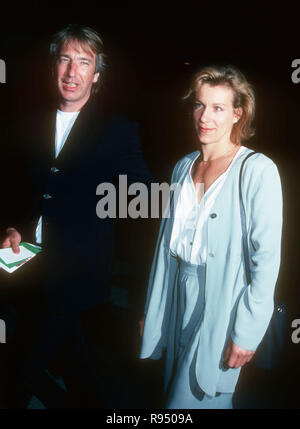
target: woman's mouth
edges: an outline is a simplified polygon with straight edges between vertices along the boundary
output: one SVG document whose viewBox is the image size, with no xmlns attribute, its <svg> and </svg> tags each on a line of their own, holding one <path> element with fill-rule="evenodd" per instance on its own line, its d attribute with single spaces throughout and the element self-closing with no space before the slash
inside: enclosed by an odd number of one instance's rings
<svg viewBox="0 0 300 429">
<path fill-rule="evenodd" d="M 214 130 L 214 128 L 199 127 L 200 132 L 203 133 L 208 133 Z"/>
</svg>

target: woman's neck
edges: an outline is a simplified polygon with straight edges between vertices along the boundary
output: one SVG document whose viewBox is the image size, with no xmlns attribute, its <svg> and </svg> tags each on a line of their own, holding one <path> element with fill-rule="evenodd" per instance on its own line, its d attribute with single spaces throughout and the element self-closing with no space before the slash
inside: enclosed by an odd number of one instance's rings
<svg viewBox="0 0 300 429">
<path fill-rule="evenodd" d="M 237 152 L 237 151 L 240 147 L 240 144 L 235 144 L 231 142 L 230 142 L 222 144 L 220 143 L 205 144 L 201 144 L 200 150 L 202 155 L 201 158 L 202 162 L 211 162 L 217 159 L 223 158 L 224 157 L 229 156 Z"/>
</svg>

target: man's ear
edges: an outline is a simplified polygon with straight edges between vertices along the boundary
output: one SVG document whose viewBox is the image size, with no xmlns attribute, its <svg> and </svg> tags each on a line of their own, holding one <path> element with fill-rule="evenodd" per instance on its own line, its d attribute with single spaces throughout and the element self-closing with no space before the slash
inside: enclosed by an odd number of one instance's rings
<svg viewBox="0 0 300 429">
<path fill-rule="evenodd" d="M 100 76 L 100 72 L 98 72 L 94 74 L 93 83 L 96 83 L 98 80 Z"/>
</svg>

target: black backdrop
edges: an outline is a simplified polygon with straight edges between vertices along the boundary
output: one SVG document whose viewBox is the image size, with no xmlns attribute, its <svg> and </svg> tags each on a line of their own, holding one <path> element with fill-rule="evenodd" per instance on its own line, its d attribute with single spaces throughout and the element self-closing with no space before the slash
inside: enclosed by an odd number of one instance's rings
<svg viewBox="0 0 300 429">
<path fill-rule="evenodd" d="M 254 10 L 250 4 L 243 4 L 243 8 L 219 10 L 217 6 L 194 5 L 190 3 L 170 6 L 144 2 L 137 5 L 130 3 L 121 5 L 91 5 L 79 15 L 58 9 L 45 9 L 37 15 L 37 10 L 27 5 L 27 10 L 21 15 L 12 12 L 2 14 L 0 58 L 6 61 L 6 84 L 0 84 L 1 142 L 1 166 L 9 166 L 8 170 L 15 176 L 14 160 L 6 156 L 6 138 L 24 113 L 43 106 L 51 99 L 50 70 L 48 55 L 48 46 L 51 35 L 65 25 L 74 22 L 88 25 L 98 30 L 103 38 L 108 57 L 108 66 L 103 83 L 102 94 L 120 109 L 140 122 L 143 148 L 147 162 L 158 181 L 168 181 L 172 166 L 181 156 L 195 149 L 190 130 L 189 119 L 181 99 L 192 75 L 201 66 L 213 63 L 231 63 L 240 68 L 256 89 L 256 135 L 246 145 L 264 153 L 272 158 L 278 166 L 281 175 L 284 197 L 284 219 L 282 253 L 282 262 L 278 284 L 279 296 L 289 304 L 289 323 L 295 319 L 300 319 L 299 264 L 298 260 L 299 222 L 298 218 L 299 202 L 298 185 L 299 181 L 298 150 L 300 130 L 299 125 L 300 85 L 292 82 L 292 61 L 300 56 L 300 49 L 297 43 L 297 23 L 293 18 L 293 10 Z M 299 374 L 296 364 L 300 355 L 300 344 L 292 344 L 291 339 L 292 330 L 289 325 L 288 339 L 289 359 L 281 377 L 286 377 L 288 373 L 293 381 L 291 396 L 295 395 Z M 6 195 L 5 186 L 7 177 L 2 176 L 1 185 L 2 204 L 9 204 L 9 199 L 15 197 Z"/>
</svg>

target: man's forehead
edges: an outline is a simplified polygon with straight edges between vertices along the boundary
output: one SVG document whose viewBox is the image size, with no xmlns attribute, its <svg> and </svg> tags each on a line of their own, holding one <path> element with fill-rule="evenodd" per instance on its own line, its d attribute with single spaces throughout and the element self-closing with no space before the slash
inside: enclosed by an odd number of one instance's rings
<svg viewBox="0 0 300 429">
<path fill-rule="evenodd" d="M 94 58 L 96 54 L 95 53 L 88 44 L 87 42 L 82 42 L 77 40 L 69 39 L 62 44 L 62 45 L 59 52 L 60 55 L 67 52 L 67 51 L 72 50 L 76 51 L 76 53 L 81 54 L 83 54 L 91 58 Z"/>
</svg>

